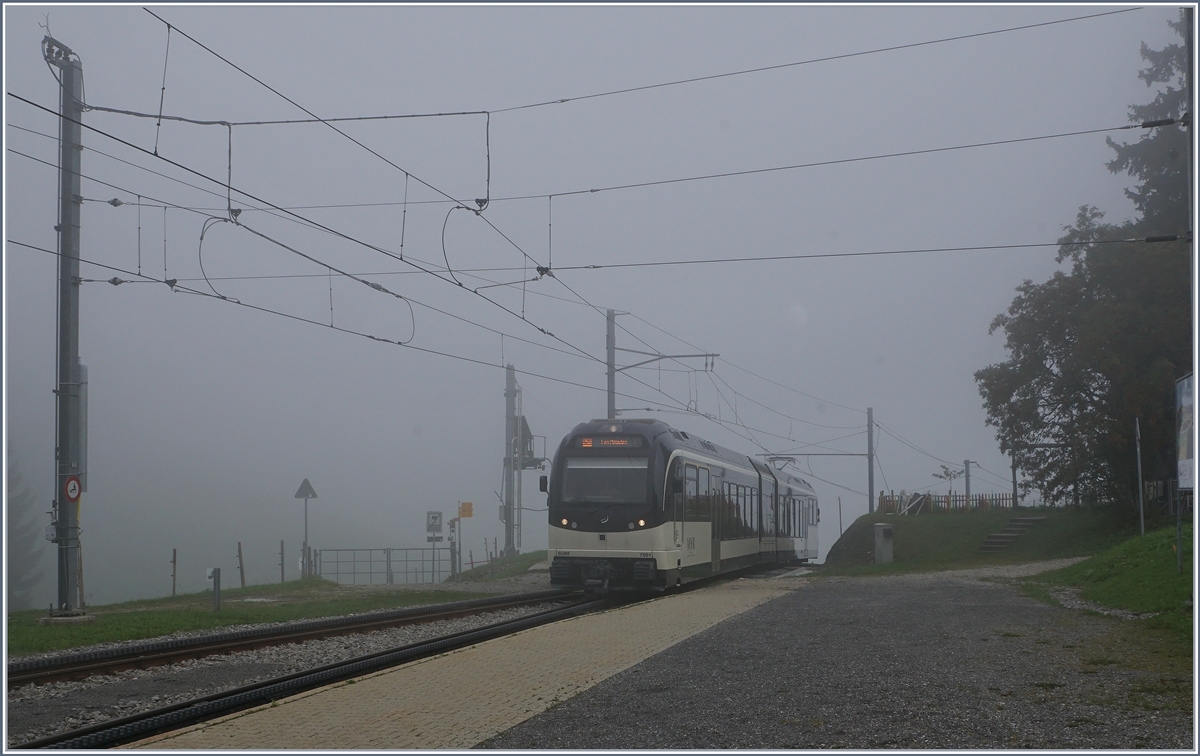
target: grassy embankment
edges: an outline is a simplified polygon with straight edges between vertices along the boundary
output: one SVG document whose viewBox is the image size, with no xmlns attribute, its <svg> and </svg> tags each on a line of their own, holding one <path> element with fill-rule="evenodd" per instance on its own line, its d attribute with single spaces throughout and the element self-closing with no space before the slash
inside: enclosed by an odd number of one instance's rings
<svg viewBox="0 0 1200 756">
<path fill-rule="evenodd" d="M 1049 509 L 1020 508 L 1015 515 L 1010 511 L 941 513 L 928 515 L 906 516 L 872 514 L 861 517 L 848 528 L 826 556 L 824 573 L 848 575 L 891 574 L 921 571 L 957 569 L 999 564 L 1008 564 L 1096 554 L 1135 535 L 1137 527 L 1122 523 L 1107 510 Z M 1013 516 L 1034 516 L 1047 518 L 1021 535 L 1005 550 L 998 552 L 980 552 L 979 547 L 987 535 L 1001 532 Z M 894 562 L 883 564 L 874 564 L 874 526 L 877 521 L 892 525 Z"/>
<path fill-rule="evenodd" d="M 547 560 L 547 550 L 541 550 L 493 560 L 491 564 L 478 565 L 472 569 L 466 569 L 459 578 L 461 582 L 476 582 L 506 578 L 526 573 L 532 566 Z"/>
<path fill-rule="evenodd" d="M 223 590 L 220 611 L 212 611 L 212 591 L 87 608 L 96 618 L 92 624 L 41 626 L 37 622 L 46 615 L 46 610 L 29 610 L 9 613 L 7 620 L 9 658 L 26 654 L 65 649 L 111 641 L 151 638 L 179 631 L 209 630 L 233 625 L 274 622 L 342 615 L 381 609 L 464 600 L 492 595 L 485 592 L 439 591 L 432 584 L 428 590 L 397 590 L 390 586 L 340 586 L 328 580 L 312 578 L 281 583 Z"/>
<path fill-rule="evenodd" d="M 1155 615 L 1144 620 L 1148 626 L 1161 628 L 1191 644 L 1194 613 L 1185 608 L 1185 602 L 1193 600 L 1193 530 L 1189 523 L 1182 528 L 1182 572 L 1179 568 L 1176 548 L 1177 534 L 1174 526 L 1147 532 L 1145 538 L 1137 535 L 1084 561 L 1063 569 L 1037 576 L 1029 587 L 1032 595 L 1042 596 L 1041 586 L 1061 585 L 1081 587 L 1080 597 L 1108 607 Z"/>
</svg>

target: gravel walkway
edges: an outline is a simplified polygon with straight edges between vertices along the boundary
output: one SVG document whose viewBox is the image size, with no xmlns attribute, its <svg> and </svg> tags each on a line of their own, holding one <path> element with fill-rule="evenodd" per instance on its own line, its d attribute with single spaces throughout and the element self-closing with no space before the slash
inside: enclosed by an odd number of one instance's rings
<svg viewBox="0 0 1200 756">
<path fill-rule="evenodd" d="M 798 589 L 707 630 L 484 743 L 502 749 L 879 748 L 1194 749 L 1190 659 L 1168 673 L 1139 671 L 1099 652 L 1124 620 L 1044 604 L 999 581 L 1060 567 L 1065 563 L 875 578 L 792 578 Z"/>
</svg>

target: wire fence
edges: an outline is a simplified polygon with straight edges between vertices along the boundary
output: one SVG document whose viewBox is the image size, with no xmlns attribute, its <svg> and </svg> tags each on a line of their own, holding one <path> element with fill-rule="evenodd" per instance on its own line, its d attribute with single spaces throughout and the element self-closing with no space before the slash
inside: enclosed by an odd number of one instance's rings
<svg viewBox="0 0 1200 756">
<path fill-rule="evenodd" d="M 322 578 L 349 585 L 370 584 L 440 583 L 451 576 L 453 552 L 450 548 L 428 548 L 334 549 L 322 549 L 316 553 L 317 574 Z"/>
</svg>

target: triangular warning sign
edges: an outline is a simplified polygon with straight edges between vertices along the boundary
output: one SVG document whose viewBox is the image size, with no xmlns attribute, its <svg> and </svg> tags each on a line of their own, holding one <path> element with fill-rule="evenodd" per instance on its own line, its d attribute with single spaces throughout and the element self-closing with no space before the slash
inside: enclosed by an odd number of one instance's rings
<svg viewBox="0 0 1200 756">
<path fill-rule="evenodd" d="M 317 498 L 317 495 L 311 484 L 307 478 L 305 478 L 299 488 L 295 495 L 295 498 L 302 499 Z"/>
</svg>

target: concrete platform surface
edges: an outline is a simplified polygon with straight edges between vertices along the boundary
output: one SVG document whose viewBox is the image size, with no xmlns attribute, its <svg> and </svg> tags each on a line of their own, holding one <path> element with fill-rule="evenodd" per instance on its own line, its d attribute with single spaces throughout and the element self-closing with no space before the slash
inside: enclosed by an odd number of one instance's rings
<svg viewBox="0 0 1200 756">
<path fill-rule="evenodd" d="M 146 739 L 127 747 L 155 749 L 424 749 L 469 748 L 716 624 L 807 583 L 795 578 L 769 581 L 745 579 L 552 624 L 349 681 L 332 685 L 196 726 Z"/>
</svg>

